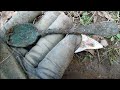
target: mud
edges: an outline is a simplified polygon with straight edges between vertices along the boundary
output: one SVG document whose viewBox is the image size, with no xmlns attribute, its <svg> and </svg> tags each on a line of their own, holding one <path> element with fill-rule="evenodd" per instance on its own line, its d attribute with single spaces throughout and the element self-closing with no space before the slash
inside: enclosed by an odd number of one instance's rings
<svg viewBox="0 0 120 90">
<path fill-rule="evenodd" d="M 119 79 L 120 77 L 120 62 L 117 63 L 119 64 L 114 63 L 113 65 L 110 65 L 109 61 L 106 55 L 106 59 L 104 59 L 102 63 L 99 63 L 97 58 L 93 58 L 95 59 L 92 61 L 87 60 L 84 62 L 79 62 L 78 58 L 74 57 L 71 63 L 66 70 L 64 74 L 62 79 Z M 118 58 L 118 61 L 120 61 L 120 58 Z"/>
</svg>

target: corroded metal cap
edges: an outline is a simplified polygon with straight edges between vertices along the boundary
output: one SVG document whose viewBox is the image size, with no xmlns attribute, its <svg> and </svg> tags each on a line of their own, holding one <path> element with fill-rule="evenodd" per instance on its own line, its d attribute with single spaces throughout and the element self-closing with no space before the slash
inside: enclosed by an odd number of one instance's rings
<svg viewBox="0 0 120 90">
<path fill-rule="evenodd" d="M 21 47 L 26 47 L 34 43 L 37 39 L 39 34 L 37 28 L 31 23 L 25 23 L 23 24 L 19 24 L 14 26 L 6 32 L 5 36 L 7 44 L 12 45 L 10 46 Z"/>
</svg>

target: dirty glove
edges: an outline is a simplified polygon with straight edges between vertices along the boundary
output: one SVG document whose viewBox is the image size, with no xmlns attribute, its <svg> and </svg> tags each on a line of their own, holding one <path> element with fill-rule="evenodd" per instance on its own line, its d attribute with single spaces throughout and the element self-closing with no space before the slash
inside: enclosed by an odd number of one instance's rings
<svg viewBox="0 0 120 90">
<path fill-rule="evenodd" d="M 58 79 L 63 77 L 62 76 L 65 70 L 69 64 L 72 59 L 76 45 L 76 41 L 78 37 L 74 35 L 69 35 L 64 38 L 64 35 L 58 34 L 51 34 L 53 35 L 48 35 L 40 39 L 36 45 L 25 55 L 24 64 L 25 68 L 33 75 L 28 74 L 30 75 L 30 77 L 34 78 L 34 76 L 37 76 L 37 78 L 41 78 L 46 79 L 54 78 Z M 51 13 L 53 14 L 53 12 L 49 12 L 44 15 L 44 16 L 40 21 L 35 24 L 35 26 L 41 30 L 45 30 L 49 28 L 50 29 L 60 28 L 64 29 L 68 28 L 72 26 L 72 24 L 69 18 L 63 13 L 61 13 L 58 17 L 50 26 L 42 23 L 42 22 L 47 21 L 44 19 L 47 19 L 51 17 L 53 18 L 53 15 L 50 14 Z M 50 18 L 48 22 L 51 22 L 52 18 L 51 21 Z M 79 38 L 80 40 L 80 35 Z M 57 13 L 58 15 L 58 12 Z M 47 26 L 44 26 L 45 25 Z"/>
<path fill-rule="evenodd" d="M 18 70 L 21 67 L 16 67 L 18 66 L 17 62 L 13 64 L 12 69 L 11 66 L 8 62 L 9 66 L 9 67 L 6 68 L 5 71 L 2 68 L 5 67 L 4 64 L 0 66 L 2 66 L 1 70 L 0 71 L 1 72 L 0 77 L 6 78 L 36 78 L 49 79 L 53 79 L 53 78 L 57 79 L 62 78 L 62 76 L 65 70 L 69 64 L 72 59 L 76 45 L 77 45 L 77 40 L 80 39 L 80 36 L 72 35 L 68 35 L 64 38 L 65 35 L 57 34 L 51 34 L 53 35 L 48 35 L 44 37 L 40 38 L 36 45 L 28 52 L 22 53 L 24 55 L 25 53 L 25 57 L 17 57 L 18 60 L 20 65 L 24 68 L 24 70 L 28 76 L 29 77 L 27 77 L 23 74 L 21 74 L 22 69 Z M 62 12 L 54 12 L 50 11 L 52 12 L 46 12 L 46 13 L 39 21 L 35 23 L 35 25 L 38 29 L 38 30 L 53 29 L 59 28 L 62 29 L 68 29 L 72 27 L 72 23 L 70 19 Z M 5 26 L 9 28 L 5 28 L 4 32 L 12 26 L 15 26 L 8 23 L 10 22 L 14 22 L 13 25 L 16 22 L 19 24 L 19 22 L 13 20 L 10 20 L 7 24 L 7 26 Z M 23 48 L 16 48 L 12 47 L 13 51 L 17 51 L 24 50 Z M 14 70 L 9 72 L 7 74 L 5 73 L 9 69 Z M 14 64 L 16 64 L 15 68 L 14 69 Z M 17 20 L 16 18 L 13 19 Z M 4 35 L 3 33 L 1 36 Z M 15 61 L 16 60 L 12 61 L 15 62 Z M 33 12 L 28 12 L 31 13 Z M 11 73 L 14 72 L 13 74 Z M 10 63 L 12 63 L 11 61 Z"/>
<path fill-rule="evenodd" d="M 41 57 L 37 58 L 37 54 L 41 52 L 39 51 L 37 51 L 38 49 L 35 51 L 35 47 L 34 46 L 30 52 L 26 54 L 24 61 L 24 64 L 27 70 L 28 71 L 35 76 L 32 77 L 37 76 L 38 78 L 47 79 L 58 79 L 62 78 L 62 74 L 63 75 L 65 70 L 68 66 L 73 57 L 74 53 L 75 50 L 77 45 L 79 45 L 80 40 L 81 42 L 81 38 L 80 36 L 72 35 L 68 35 L 58 43 L 42 60 L 40 60 L 41 61 L 37 64 L 33 62 L 39 61 L 39 58 L 41 58 Z M 42 48 L 38 46 L 37 48 L 38 48 Z"/>
</svg>

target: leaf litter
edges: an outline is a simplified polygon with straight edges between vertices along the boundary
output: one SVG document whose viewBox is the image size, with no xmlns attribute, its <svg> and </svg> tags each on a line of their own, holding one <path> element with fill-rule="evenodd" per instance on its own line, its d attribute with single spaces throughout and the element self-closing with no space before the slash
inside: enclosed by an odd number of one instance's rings
<svg viewBox="0 0 120 90">
<path fill-rule="evenodd" d="M 1 12 L 0 13 L 0 29 L 5 23 L 6 22 L 11 18 L 11 17 L 17 13 L 17 11 L 3 11 Z"/>
<path fill-rule="evenodd" d="M 104 21 L 115 21 L 118 25 L 119 29 L 120 27 L 120 11 L 64 11 L 66 12 L 66 16 L 67 15 L 72 19 L 74 24 L 78 24 L 87 25 L 87 24 L 99 22 Z M 107 51 L 109 52 L 109 48 L 114 44 L 117 42 L 119 42 L 120 34 L 116 34 L 118 35 L 113 36 L 109 39 L 96 35 L 93 35 L 92 38 L 99 42 L 99 43 L 103 45 L 104 48 L 99 50 L 96 52 L 96 50 L 91 50 L 93 49 L 84 50 L 86 51 L 90 53 L 90 54 L 94 56 L 94 55 L 99 53 L 100 54 L 99 57 L 104 55 L 102 54 Z M 109 56 L 111 54 L 108 54 L 108 58 Z M 84 55 L 83 55 L 84 57 L 86 56 Z M 105 52 L 104 50 L 105 48 Z M 83 53 L 85 53 L 84 51 Z M 88 54 L 87 52 L 86 54 Z"/>
<path fill-rule="evenodd" d="M 87 24 L 99 22 L 104 21 L 115 21 L 118 25 L 119 28 L 120 26 L 120 11 L 64 11 L 67 16 L 68 14 L 68 17 L 70 17 L 75 25 L 78 24 L 87 25 Z M 16 11 L 1 11 L 0 14 L 0 28 L 14 15 L 18 12 Z M 109 46 L 109 45 L 108 43 L 108 40 L 102 38 L 102 40 L 100 36 L 96 35 L 97 36 L 93 36 L 92 38 L 101 43 L 104 47 Z M 118 41 L 120 38 L 120 34 L 117 34 L 117 35 L 110 38 L 111 41 L 109 41 L 109 42 L 116 42 L 115 41 L 117 37 L 117 39 L 118 43 L 120 41 Z M 88 50 L 85 51 L 92 53 L 90 54 L 94 55 L 95 53 L 95 51 L 93 50 L 88 49 Z"/>
</svg>

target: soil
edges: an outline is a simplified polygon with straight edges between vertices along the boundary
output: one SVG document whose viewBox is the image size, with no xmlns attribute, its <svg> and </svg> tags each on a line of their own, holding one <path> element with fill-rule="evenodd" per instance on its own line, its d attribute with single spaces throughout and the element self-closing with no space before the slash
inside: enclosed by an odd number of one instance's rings
<svg viewBox="0 0 120 90">
<path fill-rule="evenodd" d="M 103 59 L 102 57 L 102 61 L 104 62 L 100 63 L 99 64 L 99 60 L 98 57 L 94 57 L 92 60 L 92 61 L 88 59 L 83 62 L 81 62 L 80 58 L 78 58 L 75 56 L 66 70 L 64 74 L 62 79 L 119 79 L 120 77 L 120 57 L 117 58 L 118 64 L 115 63 L 111 65 L 109 61 L 108 55 L 106 55 L 106 57 L 105 55 Z M 106 21 L 107 19 L 104 17 L 97 16 L 97 18 L 96 22 Z M 78 21 L 79 21 L 77 18 L 75 22 L 74 20 L 74 24 L 79 23 Z M 70 13 L 70 11 L 68 12 L 66 13 Z M 71 17 L 70 15 L 67 16 Z M 118 45 L 119 47 L 120 45 L 120 44 Z M 71 12 L 71 14 L 72 13 L 74 12 Z M 84 56 L 85 58 L 85 55 Z"/>
<path fill-rule="evenodd" d="M 74 57 L 70 64 L 66 70 L 64 74 L 62 79 L 120 79 L 120 56 L 117 57 L 116 60 L 118 63 L 113 63 L 111 66 L 108 56 L 107 52 L 104 56 L 105 57 L 101 57 L 101 53 L 102 53 L 106 52 L 106 48 L 105 50 L 101 49 L 99 51 L 101 59 L 100 58 L 100 62 L 97 56 L 97 53 L 95 53 L 95 56 L 91 58 L 87 58 L 83 61 L 85 62 L 82 62 L 83 58 L 87 55 L 90 55 L 90 53 L 83 52 L 79 53 L 78 52 L 78 56 L 79 56 L 81 57 L 77 57 L 77 55 L 74 55 Z M 119 43 L 115 46 L 120 46 L 120 41 Z"/>
<path fill-rule="evenodd" d="M 119 64 L 115 64 L 115 63 L 112 65 L 111 66 L 109 62 L 108 59 L 103 60 L 103 62 L 101 63 L 99 63 L 97 58 L 93 58 L 95 59 L 91 61 L 87 60 L 89 61 L 86 60 L 85 62 L 79 62 L 78 58 L 74 57 L 74 58 L 71 63 L 66 70 L 63 76 L 63 79 L 110 79 L 108 78 L 112 79 L 116 79 L 120 78 L 120 62 Z M 119 57 L 118 60 L 120 61 Z"/>
</svg>

